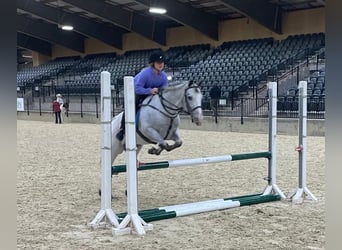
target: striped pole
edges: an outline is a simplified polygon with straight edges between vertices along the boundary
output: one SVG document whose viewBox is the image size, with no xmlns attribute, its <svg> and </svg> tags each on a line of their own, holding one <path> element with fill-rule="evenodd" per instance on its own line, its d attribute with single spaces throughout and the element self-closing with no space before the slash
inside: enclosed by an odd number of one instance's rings
<svg viewBox="0 0 342 250">
<path fill-rule="evenodd" d="M 232 208 L 262 203 L 276 201 L 281 200 L 281 196 L 273 194 L 271 195 L 256 194 L 252 195 L 240 196 L 235 197 L 205 201 L 175 205 L 151 209 L 147 209 L 139 211 L 139 215 L 147 222 L 189 215 L 194 214 L 219 210 Z M 126 217 L 128 213 L 121 213 L 117 214 L 119 221 Z"/>
<path fill-rule="evenodd" d="M 309 190 L 306 185 L 306 165 L 307 143 L 307 81 L 300 81 L 298 86 L 299 98 L 299 123 L 298 127 L 299 139 L 299 144 L 296 149 L 299 154 L 299 177 L 298 181 L 299 181 L 298 187 L 296 193 L 293 195 L 292 200 L 295 203 L 299 203 L 303 202 L 305 196 L 314 201 L 317 201 L 317 199 Z"/>
<path fill-rule="evenodd" d="M 111 157 L 111 98 L 110 77 L 110 73 L 104 70 L 101 74 L 101 140 L 101 209 L 89 225 L 93 228 L 101 227 L 116 226 L 120 226 L 113 211 L 111 205 L 111 162 L 112 164 Z"/>
<path fill-rule="evenodd" d="M 138 171 L 144 170 L 148 170 L 164 168 L 180 167 L 187 166 L 199 165 L 204 164 L 234 161 L 251 159 L 260 158 L 271 158 L 271 152 L 256 152 L 254 153 L 235 154 L 218 156 L 211 157 L 197 158 L 178 160 L 163 161 L 146 163 L 138 167 Z M 126 172 L 126 165 L 117 165 L 112 167 L 112 174 L 117 174 L 121 172 Z"/>
</svg>

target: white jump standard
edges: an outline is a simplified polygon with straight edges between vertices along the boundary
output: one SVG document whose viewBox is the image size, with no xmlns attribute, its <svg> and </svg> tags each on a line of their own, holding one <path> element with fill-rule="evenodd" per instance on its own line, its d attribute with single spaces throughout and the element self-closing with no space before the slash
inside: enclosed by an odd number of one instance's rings
<svg viewBox="0 0 342 250">
<path fill-rule="evenodd" d="M 128 168 L 127 171 L 127 200 L 128 212 L 124 219 L 123 219 L 118 227 L 113 227 L 112 230 L 113 235 L 117 235 L 137 233 L 139 235 L 145 234 L 145 231 L 153 229 L 153 225 L 145 222 L 138 214 L 138 205 L 137 182 L 137 171 L 136 167 L 137 157 L 136 139 L 135 132 L 136 134 L 135 119 L 135 99 L 133 77 L 124 76 L 124 89 L 125 97 L 124 101 L 125 105 L 125 123 L 127 134 L 132 136 L 126 136 L 126 160 Z"/>
<path fill-rule="evenodd" d="M 96 216 L 89 225 L 93 228 L 102 227 L 109 227 L 113 226 L 118 227 L 119 225 L 117 218 L 112 209 L 111 202 L 111 169 L 107 167 L 112 165 L 111 156 L 111 145 L 112 141 L 111 134 L 111 114 L 110 110 L 111 104 L 111 96 L 110 77 L 110 73 L 104 70 L 101 74 L 101 131 L 102 129 L 101 138 L 101 209 Z M 105 112 L 109 108 L 109 112 Z"/>
<path fill-rule="evenodd" d="M 268 85 L 269 108 L 269 150 L 272 155 L 268 163 L 268 185 L 264 192 L 265 195 L 275 193 L 280 195 L 284 199 L 286 198 L 282 191 L 279 188 L 276 183 L 276 158 L 277 154 L 276 149 L 277 127 L 277 82 L 269 82 Z"/>
<path fill-rule="evenodd" d="M 299 131 L 299 146 L 296 148 L 299 154 L 299 170 L 298 187 L 296 192 L 291 198 L 294 203 L 299 203 L 303 202 L 305 197 L 307 197 L 313 201 L 317 201 L 317 199 L 306 186 L 306 169 L 307 147 L 307 81 L 300 81 L 298 86 L 299 96 L 299 123 L 298 127 Z"/>
</svg>

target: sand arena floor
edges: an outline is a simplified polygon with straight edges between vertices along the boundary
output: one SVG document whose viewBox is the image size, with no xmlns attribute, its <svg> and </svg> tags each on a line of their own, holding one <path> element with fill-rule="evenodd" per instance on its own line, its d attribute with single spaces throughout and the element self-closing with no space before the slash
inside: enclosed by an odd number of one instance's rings
<svg viewBox="0 0 342 250">
<path fill-rule="evenodd" d="M 154 230 L 149 232 L 143 237 L 132 235 L 113 237 L 110 229 L 91 230 L 87 225 L 100 209 L 100 199 L 98 192 L 100 185 L 100 124 L 67 124 L 57 125 L 52 122 L 23 121 L 17 120 L 17 145 L 18 157 L 17 180 L 17 204 L 18 208 L 17 223 L 17 249 L 125 249 L 129 250 L 142 249 L 160 249 L 167 250 L 190 249 L 244 249 L 248 250 L 261 249 L 287 249 L 291 250 L 312 249 L 324 249 L 325 239 L 325 222 L 324 218 L 325 200 L 325 137 L 308 137 L 307 183 L 310 190 L 318 198 L 318 202 L 307 201 L 299 205 L 291 204 L 288 200 L 212 212 L 152 222 Z M 139 172 L 139 209 L 154 208 L 162 206 L 262 192 L 266 185 L 264 178 L 267 174 L 267 159 L 254 159 L 250 160 L 180 168 L 173 168 Z M 172 152 L 164 152 L 159 156 L 147 155 L 147 146 L 142 150 L 141 161 L 152 161 L 191 158 L 248 152 L 265 151 L 268 147 L 268 136 L 264 134 L 233 133 L 181 130 L 184 141 L 183 147 Z M 285 195 L 289 195 L 296 189 L 298 180 L 298 153 L 294 150 L 298 143 L 298 137 L 279 135 L 277 147 L 278 157 L 277 182 Z M 113 177 L 112 187 L 115 198 L 112 203 L 114 212 L 126 212 L 126 198 L 124 192 L 126 184 L 125 173 Z M 118 157 L 116 163 L 124 163 L 124 153 Z"/>
</svg>

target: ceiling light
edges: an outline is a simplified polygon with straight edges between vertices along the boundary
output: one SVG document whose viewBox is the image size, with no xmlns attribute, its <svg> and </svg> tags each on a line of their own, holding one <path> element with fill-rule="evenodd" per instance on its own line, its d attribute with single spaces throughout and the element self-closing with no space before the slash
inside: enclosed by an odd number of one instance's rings
<svg viewBox="0 0 342 250">
<path fill-rule="evenodd" d="M 24 55 L 23 53 L 22 57 L 25 58 L 32 58 L 32 56 L 30 55 Z"/>
<path fill-rule="evenodd" d="M 150 7 L 149 10 L 150 13 L 159 14 L 164 14 L 168 11 L 164 8 L 160 7 Z"/>
<path fill-rule="evenodd" d="M 63 25 L 62 24 L 61 29 L 69 31 L 73 30 L 73 26 L 69 25 Z"/>
</svg>

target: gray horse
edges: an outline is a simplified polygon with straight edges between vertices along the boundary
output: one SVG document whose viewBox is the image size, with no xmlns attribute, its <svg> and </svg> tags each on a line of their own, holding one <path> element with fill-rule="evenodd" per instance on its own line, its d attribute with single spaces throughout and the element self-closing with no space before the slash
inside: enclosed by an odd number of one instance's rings
<svg viewBox="0 0 342 250">
<path fill-rule="evenodd" d="M 202 94 L 198 85 L 197 85 L 191 81 L 176 81 L 170 83 L 167 87 L 160 89 L 159 94 L 150 96 L 145 99 L 140 108 L 140 113 L 139 117 L 136 136 L 137 148 L 137 157 L 143 145 L 148 144 L 156 144 L 157 147 L 153 147 L 148 150 L 148 153 L 158 155 L 164 150 L 170 151 L 181 146 L 183 142 L 180 133 L 179 128 L 180 120 L 179 113 L 183 111 L 191 115 L 192 121 L 199 126 L 203 119 L 201 104 L 202 100 Z M 118 132 L 120 128 L 120 123 L 122 118 L 123 112 L 122 112 L 113 119 L 111 124 L 112 132 L 112 164 L 117 156 L 123 152 L 125 144 L 125 140 L 119 141 L 115 136 Z M 166 142 L 166 140 L 171 140 L 175 142 L 171 145 Z"/>
</svg>

